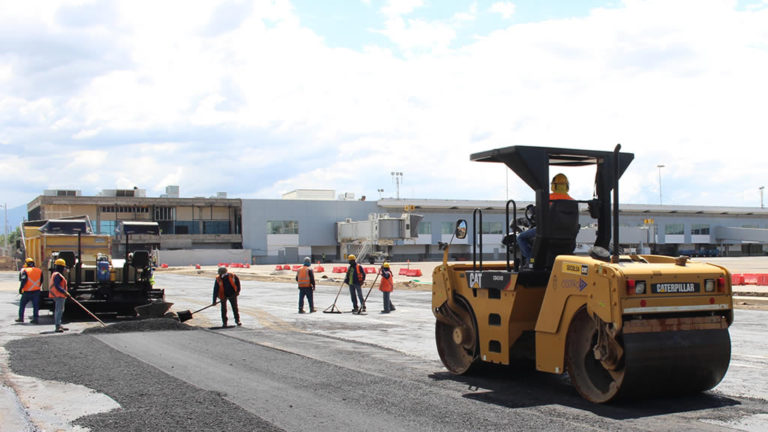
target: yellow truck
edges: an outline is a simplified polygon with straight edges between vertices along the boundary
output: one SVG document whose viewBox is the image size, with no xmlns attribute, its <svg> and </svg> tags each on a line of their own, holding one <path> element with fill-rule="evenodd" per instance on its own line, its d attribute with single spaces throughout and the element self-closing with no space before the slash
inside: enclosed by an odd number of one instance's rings
<svg viewBox="0 0 768 432">
<path fill-rule="evenodd" d="M 522 260 L 518 245 L 517 204 L 511 199 L 507 204 L 506 220 L 512 231 L 503 239 L 507 247 L 506 262 L 482 262 L 482 210 L 475 210 L 471 226 L 465 219 L 457 222 L 456 236 L 472 235 L 473 262 L 449 264 L 447 248 L 441 265 L 434 270 L 432 307 L 436 322 L 436 348 L 445 367 L 455 374 L 470 373 L 479 362 L 509 364 L 521 358 L 533 361 L 537 370 L 557 374 L 567 373 L 576 390 L 590 402 L 603 403 L 622 398 L 646 397 L 704 391 L 715 387 L 724 377 L 730 361 L 730 339 L 728 329 L 734 318 L 730 273 L 724 267 L 690 260 L 687 256 L 621 254 L 619 238 L 618 180 L 635 156 L 620 152 L 620 145 L 613 152 L 539 147 L 515 146 L 473 154 L 471 160 L 504 163 L 536 192 L 536 206 L 527 208 L 526 217 L 536 228 L 531 259 Z M 596 170 L 594 197 L 587 201 L 549 199 L 550 167 L 591 167 Z M 597 224 L 595 243 L 589 255 L 574 255 L 575 240 L 580 228 L 580 208 L 587 211 Z"/>
<path fill-rule="evenodd" d="M 134 307 L 164 301 L 164 290 L 154 288 L 152 282 L 152 267 L 149 251 L 137 250 L 130 252 L 127 244 L 125 258 L 112 258 L 112 235 L 94 233 L 87 216 L 80 217 L 22 222 L 21 228 L 22 241 L 25 257 L 32 258 L 37 266 L 43 269 L 44 280 L 41 307 L 53 310 L 53 303 L 48 298 L 49 277 L 53 268 L 53 262 L 58 258 L 64 259 L 67 264 L 66 278 L 71 296 L 91 311 L 104 313 L 108 312 L 120 315 L 137 315 Z M 156 222 L 124 222 L 119 226 L 127 242 L 130 233 L 159 234 Z M 68 307 L 67 311 L 74 312 L 78 308 Z"/>
</svg>

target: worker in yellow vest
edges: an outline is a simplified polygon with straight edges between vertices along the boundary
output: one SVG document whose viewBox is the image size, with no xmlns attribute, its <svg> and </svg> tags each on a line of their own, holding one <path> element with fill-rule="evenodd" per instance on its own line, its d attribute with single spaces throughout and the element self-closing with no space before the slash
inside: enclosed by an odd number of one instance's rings
<svg viewBox="0 0 768 432">
<path fill-rule="evenodd" d="M 20 323 L 24 323 L 24 312 L 27 304 L 32 301 L 33 311 L 33 316 L 30 322 L 34 324 L 38 324 L 38 317 L 40 300 L 40 296 L 43 280 L 42 270 L 36 267 L 33 258 L 27 258 L 25 266 L 20 273 L 20 283 L 19 292 L 21 295 L 19 306 L 19 317 L 15 321 Z"/>
<path fill-rule="evenodd" d="M 303 266 L 298 269 L 296 276 L 296 280 L 298 283 L 299 294 L 298 313 L 305 313 L 303 306 L 304 304 L 304 298 L 306 297 L 309 304 L 309 313 L 316 312 L 313 300 L 313 292 L 315 289 L 315 281 L 313 271 L 311 268 L 311 261 L 308 256 L 304 260 Z"/>
<path fill-rule="evenodd" d="M 65 305 L 65 301 L 68 296 L 67 280 L 63 273 L 66 271 L 66 260 L 59 258 L 54 261 L 55 269 L 51 275 L 49 282 L 49 298 L 53 299 L 55 307 L 54 316 L 55 332 L 60 333 L 69 329 L 62 326 L 61 323 Z"/>
</svg>

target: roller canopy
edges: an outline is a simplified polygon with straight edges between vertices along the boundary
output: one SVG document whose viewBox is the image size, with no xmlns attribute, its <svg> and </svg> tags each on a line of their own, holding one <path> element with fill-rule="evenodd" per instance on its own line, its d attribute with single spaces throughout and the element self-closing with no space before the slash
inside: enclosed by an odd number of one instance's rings
<svg viewBox="0 0 768 432">
<path fill-rule="evenodd" d="M 473 154 L 469 157 L 472 161 L 504 163 L 534 190 L 548 190 L 550 181 L 549 174 L 549 166 L 575 166 L 598 165 L 598 171 L 603 171 L 602 175 L 611 177 L 606 179 L 608 184 L 613 185 L 613 152 L 589 150 L 523 146 L 512 146 Z M 634 158 L 633 153 L 619 153 L 619 177 L 621 176 Z"/>
</svg>

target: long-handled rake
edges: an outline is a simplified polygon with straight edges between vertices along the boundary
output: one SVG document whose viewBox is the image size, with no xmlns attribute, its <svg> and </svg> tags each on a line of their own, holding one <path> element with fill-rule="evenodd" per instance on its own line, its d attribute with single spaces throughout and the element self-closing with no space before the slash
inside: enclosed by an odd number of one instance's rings
<svg viewBox="0 0 768 432">
<path fill-rule="evenodd" d="M 377 274 L 364 299 L 363 299 L 361 308 L 356 312 L 359 316 L 365 308 L 365 307 L 367 299 L 376 283 L 380 274 L 380 270 Z"/>
<path fill-rule="evenodd" d="M 336 305 L 336 303 L 338 299 L 344 284 L 344 280 L 342 278 L 342 282 L 332 305 L 327 308 L 322 312 L 327 313 L 334 313 L 341 314 L 342 312 Z"/>
</svg>

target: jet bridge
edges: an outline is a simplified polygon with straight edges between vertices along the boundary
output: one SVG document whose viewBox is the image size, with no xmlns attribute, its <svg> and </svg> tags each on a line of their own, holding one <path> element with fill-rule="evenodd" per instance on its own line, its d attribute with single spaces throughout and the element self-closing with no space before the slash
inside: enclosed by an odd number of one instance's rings
<svg viewBox="0 0 768 432">
<path fill-rule="evenodd" d="M 398 217 L 383 214 L 371 213 L 367 220 L 355 221 L 348 219 L 342 222 L 337 222 L 337 240 L 341 247 L 340 252 L 345 257 L 350 254 L 356 254 L 358 261 L 365 260 L 371 261 L 387 259 L 391 254 L 391 250 L 396 241 L 406 240 L 418 237 L 418 225 L 424 216 L 410 213 L 404 213 Z"/>
</svg>

